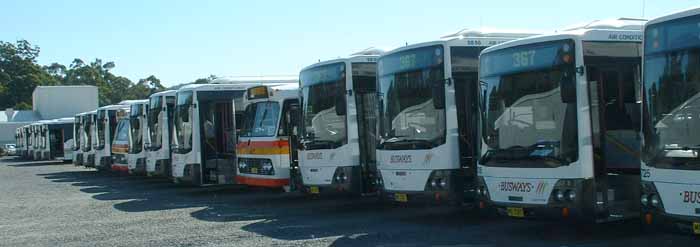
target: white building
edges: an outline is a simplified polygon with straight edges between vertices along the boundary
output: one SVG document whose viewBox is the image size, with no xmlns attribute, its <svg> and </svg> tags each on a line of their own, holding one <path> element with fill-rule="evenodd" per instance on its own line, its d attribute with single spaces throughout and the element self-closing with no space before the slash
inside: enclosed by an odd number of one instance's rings
<svg viewBox="0 0 700 247">
<path fill-rule="evenodd" d="M 36 87 L 33 93 L 33 111 L 24 110 L 18 111 L 11 109 L 7 109 L 3 112 L 0 112 L 0 144 L 15 143 L 15 132 L 16 128 L 41 120 L 48 120 L 69 117 L 73 117 L 79 113 L 93 110 L 98 108 L 98 88 L 94 86 L 85 85 L 87 86 L 40 86 Z"/>
</svg>

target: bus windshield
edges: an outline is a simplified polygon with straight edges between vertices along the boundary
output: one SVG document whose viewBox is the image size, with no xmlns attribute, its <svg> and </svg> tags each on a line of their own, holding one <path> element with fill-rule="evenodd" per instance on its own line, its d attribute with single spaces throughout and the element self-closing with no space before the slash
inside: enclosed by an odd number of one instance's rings
<svg viewBox="0 0 700 247">
<path fill-rule="evenodd" d="M 379 138 L 378 149 L 430 149 L 445 143 L 445 120 L 444 97 L 445 91 L 444 54 L 442 45 L 437 45 L 408 50 L 382 57 L 378 61 L 378 91 L 380 96 L 379 123 Z"/>
<path fill-rule="evenodd" d="M 114 138 L 113 144 L 116 146 L 124 146 L 129 145 L 129 133 L 130 125 L 128 120 L 124 119 L 120 120 L 119 119 L 116 129 L 115 140 Z M 117 149 L 113 148 L 113 152 L 115 150 L 127 150 L 125 149 Z"/>
<path fill-rule="evenodd" d="M 642 151 L 644 159 L 647 165 L 668 169 L 700 169 L 700 130 L 700 67 L 700 20 L 697 16 L 674 21 L 652 25 L 647 28 L 645 35 L 644 90 L 642 127 L 644 139 Z"/>
<path fill-rule="evenodd" d="M 193 124 L 192 126 L 193 100 L 193 91 L 184 91 L 177 94 L 176 108 L 174 120 L 175 134 L 174 143 L 176 147 L 173 152 L 184 154 L 192 150 L 192 132 Z"/>
<path fill-rule="evenodd" d="M 149 100 L 148 125 L 148 133 L 150 141 L 150 145 L 149 149 L 156 150 L 160 149 L 162 145 L 162 129 L 160 121 L 160 115 L 163 107 L 162 102 L 162 96 L 156 96 L 158 97 L 153 97 Z"/>
<path fill-rule="evenodd" d="M 511 167 L 556 167 L 568 164 L 578 159 L 576 107 L 575 94 L 566 96 L 562 92 L 562 84 L 574 84 L 574 45 L 572 40 L 562 40 L 560 41 L 525 45 L 482 54 L 480 71 L 483 120 L 483 138 L 487 145 L 487 151 L 481 159 L 480 164 L 488 166 Z"/>
<path fill-rule="evenodd" d="M 331 149 L 339 147 L 347 143 L 346 118 L 342 109 L 346 109 L 345 92 L 346 79 L 345 64 L 341 62 L 322 66 L 302 71 L 300 75 L 300 82 L 302 86 L 303 108 L 302 112 L 303 126 L 301 129 L 301 135 L 304 148 L 308 150 L 319 149 Z"/>
<path fill-rule="evenodd" d="M 102 150 L 105 146 L 105 123 L 107 123 L 107 118 L 106 114 L 107 110 L 99 110 L 97 113 L 97 119 L 96 123 L 97 133 L 97 139 L 98 143 L 96 144 L 95 149 L 100 150 Z"/>
<path fill-rule="evenodd" d="M 240 136 L 245 137 L 271 137 L 276 135 L 280 110 L 279 103 L 272 101 L 260 102 L 248 105 L 246 111 L 247 118 L 245 118 L 243 128 L 240 133 Z"/>
<path fill-rule="evenodd" d="M 143 139 L 142 128 L 141 117 L 143 113 L 143 104 L 132 104 L 130 110 L 130 114 L 129 118 L 130 124 L 130 134 L 129 153 L 136 154 L 141 152 L 143 148 Z"/>
</svg>

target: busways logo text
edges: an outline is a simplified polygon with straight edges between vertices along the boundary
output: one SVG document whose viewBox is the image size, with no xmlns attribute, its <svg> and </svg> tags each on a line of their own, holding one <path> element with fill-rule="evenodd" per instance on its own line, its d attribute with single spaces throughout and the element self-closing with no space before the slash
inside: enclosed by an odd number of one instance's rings
<svg viewBox="0 0 700 247">
<path fill-rule="evenodd" d="M 531 192 L 532 190 L 532 183 L 526 182 L 514 182 L 504 181 L 499 184 L 499 188 L 501 191 L 508 192 Z"/>
<path fill-rule="evenodd" d="M 533 191 L 533 188 L 537 194 L 542 194 L 546 191 L 547 183 L 542 182 L 538 182 L 536 186 L 529 182 L 517 182 L 505 181 L 499 183 L 499 190 L 505 192 L 515 192 L 528 193 Z"/>
<path fill-rule="evenodd" d="M 695 203 L 700 204 L 700 192 L 696 191 L 684 191 L 682 194 L 684 203 Z"/>
<path fill-rule="evenodd" d="M 391 155 L 390 159 L 390 163 L 411 163 L 412 161 L 412 156 L 410 155 Z"/>
</svg>

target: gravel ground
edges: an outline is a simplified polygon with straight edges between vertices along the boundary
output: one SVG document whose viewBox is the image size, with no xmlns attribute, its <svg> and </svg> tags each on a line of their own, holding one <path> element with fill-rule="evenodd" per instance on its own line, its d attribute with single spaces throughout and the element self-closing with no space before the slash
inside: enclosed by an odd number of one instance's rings
<svg viewBox="0 0 700 247">
<path fill-rule="evenodd" d="M 632 222 L 590 226 L 578 226 L 565 223 L 518 220 L 481 216 L 465 209 L 442 207 L 404 206 L 379 204 L 375 198 L 333 196 L 318 198 L 269 190 L 234 187 L 189 188 L 172 184 L 168 180 L 140 177 L 120 176 L 53 162 L 23 162 L 4 157 L 0 162 L 0 246 L 402 246 L 676 246 L 700 246 L 700 241 L 693 237 L 669 233 L 642 234 L 638 225 Z"/>
</svg>

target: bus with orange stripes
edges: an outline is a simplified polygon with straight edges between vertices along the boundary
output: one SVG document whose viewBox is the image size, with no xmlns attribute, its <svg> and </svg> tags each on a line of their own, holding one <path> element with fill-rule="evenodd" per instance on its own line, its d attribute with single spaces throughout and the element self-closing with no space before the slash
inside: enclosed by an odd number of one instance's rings
<svg viewBox="0 0 700 247">
<path fill-rule="evenodd" d="M 276 188 L 282 188 L 289 191 L 298 187 L 289 182 L 296 181 L 298 186 L 298 167 L 292 156 L 295 149 L 291 148 L 289 139 L 292 122 L 285 117 L 296 114 L 299 103 L 299 94 L 298 83 L 287 83 L 271 86 L 253 86 L 247 90 L 245 117 L 236 148 L 238 172 L 236 179 L 236 183 L 254 186 Z"/>
<path fill-rule="evenodd" d="M 114 139 L 112 140 L 111 147 L 111 156 L 112 160 L 111 165 L 111 170 L 114 172 L 124 173 L 128 173 L 128 163 L 127 156 L 129 152 L 130 136 L 130 120 L 129 115 L 130 107 L 120 108 L 116 113 L 117 125 L 115 129 Z"/>
</svg>

